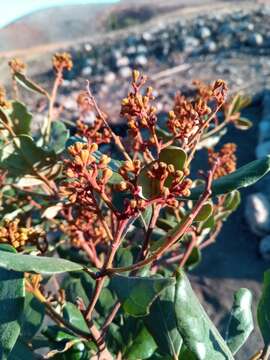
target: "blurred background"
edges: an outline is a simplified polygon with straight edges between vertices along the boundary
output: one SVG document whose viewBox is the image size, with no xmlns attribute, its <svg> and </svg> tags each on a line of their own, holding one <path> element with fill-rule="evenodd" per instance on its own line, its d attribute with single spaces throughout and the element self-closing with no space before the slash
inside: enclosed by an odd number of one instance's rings
<svg viewBox="0 0 270 360">
<path fill-rule="evenodd" d="M 134 68 L 141 70 L 149 77 L 149 82 L 155 88 L 156 104 L 161 117 L 170 109 L 176 92 L 181 91 L 187 94 L 192 92 L 192 80 L 197 79 L 209 82 L 221 78 L 227 81 L 231 94 L 241 92 L 251 96 L 252 102 L 243 115 L 253 121 L 253 127 L 245 133 L 232 129 L 223 137 L 223 142 L 236 142 L 238 146 L 238 166 L 270 153 L 270 1 L 248 0 L 154 0 L 91 1 L 59 0 L 11 0 L 1 3 L 0 36 L 0 83 L 10 89 L 11 81 L 7 63 L 15 55 L 27 63 L 29 76 L 49 88 L 53 79 L 51 57 L 55 52 L 64 51 L 71 53 L 74 63 L 72 71 L 67 74 L 57 100 L 66 120 L 72 124 L 78 117 L 76 99 L 80 91 L 85 89 L 86 79 L 90 80 L 92 88 L 102 108 L 110 114 L 110 122 L 118 133 L 124 128 L 119 116 L 120 101 L 128 91 L 131 73 Z M 225 315 L 231 307 L 233 292 L 240 287 L 249 287 L 253 292 L 256 304 L 260 292 L 263 273 L 270 265 L 270 178 L 266 177 L 254 187 L 242 192 L 242 206 L 226 223 L 216 243 L 205 251 L 200 265 L 191 273 L 191 278 L 212 319 L 222 328 L 225 322 Z M 259 334 L 251 337 L 236 359 L 242 359 L 244 354 L 252 354 L 261 344 Z M 23 99 L 36 111 L 40 105 L 34 96 Z M 37 110 L 36 121 L 40 121 Z"/>
</svg>

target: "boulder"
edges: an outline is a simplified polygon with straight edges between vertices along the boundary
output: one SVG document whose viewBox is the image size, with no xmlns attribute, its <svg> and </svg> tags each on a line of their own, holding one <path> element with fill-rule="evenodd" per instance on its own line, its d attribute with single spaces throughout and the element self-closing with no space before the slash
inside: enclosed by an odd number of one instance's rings
<svg viewBox="0 0 270 360">
<path fill-rule="evenodd" d="M 255 193 L 248 196 L 246 203 L 245 210 L 245 218 L 250 228 L 253 233 L 259 236 L 263 236 L 270 232 L 270 204 L 266 196 L 262 193 Z"/>
</svg>

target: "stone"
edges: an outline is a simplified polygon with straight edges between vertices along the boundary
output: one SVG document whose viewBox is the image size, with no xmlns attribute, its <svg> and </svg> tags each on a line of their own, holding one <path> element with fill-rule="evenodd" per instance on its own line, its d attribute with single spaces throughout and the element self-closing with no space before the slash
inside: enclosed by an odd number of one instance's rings
<svg viewBox="0 0 270 360">
<path fill-rule="evenodd" d="M 127 67 L 123 67 L 119 69 L 119 75 L 123 78 L 128 78 L 132 75 L 132 71 L 130 67 L 126 66 Z"/>
<path fill-rule="evenodd" d="M 148 61 L 146 56 L 142 55 L 138 55 L 135 59 L 135 65 L 137 65 L 143 67 L 147 65 Z"/>
<path fill-rule="evenodd" d="M 118 58 L 116 62 L 116 64 L 118 68 L 125 67 L 129 65 L 129 58 L 125 56 Z"/>
<path fill-rule="evenodd" d="M 265 237 L 260 241 L 259 248 L 259 250 L 260 254 L 264 260 L 270 260 L 270 235 L 269 235 Z"/>
<path fill-rule="evenodd" d="M 259 236 L 263 236 L 270 232 L 270 204 L 266 196 L 262 193 L 255 193 L 248 196 L 246 203 L 245 210 L 245 218 L 250 228 L 253 233 Z"/>
<path fill-rule="evenodd" d="M 204 27 L 199 28 L 198 32 L 198 36 L 202 39 L 205 39 L 210 37 L 211 35 L 211 30 L 207 27 L 204 26 Z"/>
<path fill-rule="evenodd" d="M 148 51 L 146 46 L 142 45 L 138 45 L 137 48 L 137 54 L 146 54 L 147 52 Z"/>
<path fill-rule="evenodd" d="M 90 66 L 86 66 L 88 67 L 83 68 L 81 73 L 83 77 L 84 76 L 88 76 L 92 74 L 92 68 Z"/>
<path fill-rule="evenodd" d="M 259 33 L 254 33 L 250 34 L 247 40 L 248 44 L 252 46 L 260 46 L 262 45 L 264 41 L 263 36 Z"/>
<path fill-rule="evenodd" d="M 267 141 L 263 142 L 258 145 L 257 144 L 256 151 L 255 150 L 257 159 L 259 159 L 265 157 L 265 156 L 270 154 L 270 141 Z"/>
<path fill-rule="evenodd" d="M 104 82 L 107 84 L 111 84 L 115 81 L 116 77 L 116 74 L 113 72 L 109 72 L 105 74 L 104 77 Z"/>
<path fill-rule="evenodd" d="M 204 50 L 207 52 L 213 53 L 214 52 L 217 50 L 217 44 L 212 40 L 210 40 L 206 42 L 204 46 Z"/>
<path fill-rule="evenodd" d="M 199 47 L 200 43 L 199 39 L 198 39 L 194 37 L 189 36 L 184 39 L 184 47 L 185 51 L 186 51 L 190 52 Z"/>
</svg>

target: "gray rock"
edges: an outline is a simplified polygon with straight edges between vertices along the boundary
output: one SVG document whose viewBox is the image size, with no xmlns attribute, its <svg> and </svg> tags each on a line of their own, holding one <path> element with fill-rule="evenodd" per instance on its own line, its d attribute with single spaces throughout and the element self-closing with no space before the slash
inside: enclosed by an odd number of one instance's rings
<svg viewBox="0 0 270 360">
<path fill-rule="evenodd" d="M 210 37 L 211 35 L 211 30 L 207 27 L 204 26 L 204 27 L 199 28 L 198 32 L 198 36 L 202 39 L 205 39 Z"/>
<path fill-rule="evenodd" d="M 260 46 L 262 45 L 264 41 L 263 36 L 259 33 L 254 33 L 250 34 L 247 40 L 249 45 L 254 46 Z"/>
<path fill-rule="evenodd" d="M 256 151 L 255 150 L 257 159 L 259 159 L 265 157 L 265 156 L 270 154 L 270 141 L 267 141 L 263 142 L 258 145 L 257 144 Z"/>
<path fill-rule="evenodd" d="M 125 56 L 118 58 L 116 62 L 117 67 L 122 68 L 120 67 L 125 67 L 129 65 L 129 58 Z"/>
<path fill-rule="evenodd" d="M 245 218 L 252 232 L 259 236 L 263 236 L 270 232 L 270 204 L 266 196 L 262 193 L 255 193 L 248 196 L 246 203 L 245 210 Z"/>
<path fill-rule="evenodd" d="M 146 54 L 147 52 L 148 51 L 146 46 L 142 45 L 138 45 L 137 48 L 137 53 L 140 54 Z"/>
<path fill-rule="evenodd" d="M 147 43 L 152 41 L 153 39 L 153 35 L 149 32 L 144 32 L 142 35 L 142 40 L 143 40 Z"/>
<path fill-rule="evenodd" d="M 148 61 L 146 56 L 142 55 L 138 55 L 135 59 L 135 65 L 141 66 L 143 67 L 147 65 Z"/>
<path fill-rule="evenodd" d="M 123 78 L 129 78 L 131 76 L 132 72 L 131 68 L 127 66 L 125 67 L 123 67 L 119 69 L 119 75 Z"/>
<path fill-rule="evenodd" d="M 116 77 L 115 73 L 113 72 L 109 72 L 105 74 L 104 77 L 104 82 L 107 84 L 111 84 L 115 81 Z"/>
<path fill-rule="evenodd" d="M 184 47 L 185 51 L 186 51 L 190 52 L 199 47 L 200 43 L 199 39 L 198 39 L 194 37 L 188 36 L 184 39 Z"/>
<path fill-rule="evenodd" d="M 210 40 L 206 42 L 204 46 L 204 50 L 207 52 L 213 53 L 214 52 L 217 50 L 217 44 L 212 40 Z"/>
<path fill-rule="evenodd" d="M 92 68 L 90 66 L 86 66 L 88 67 L 83 68 L 81 73 L 83 77 L 84 76 L 88 76 L 92 74 Z"/>
<path fill-rule="evenodd" d="M 260 254 L 264 260 L 270 260 L 270 235 L 269 235 L 265 237 L 260 241 L 259 248 L 259 250 Z"/>
</svg>

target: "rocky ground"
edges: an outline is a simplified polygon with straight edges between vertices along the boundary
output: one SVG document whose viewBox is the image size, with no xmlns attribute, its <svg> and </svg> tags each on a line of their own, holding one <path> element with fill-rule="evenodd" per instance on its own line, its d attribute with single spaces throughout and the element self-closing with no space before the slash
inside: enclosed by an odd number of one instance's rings
<svg viewBox="0 0 270 360">
<path fill-rule="evenodd" d="M 238 157 L 240 165 L 270 152 L 270 107 L 270 99 L 268 91 L 270 76 L 270 7 L 256 4 L 252 1 L 234 2 L 229 3 L 223 2 L 214 2 L 209 15 L 209 8 L 200 7 L 184 10 L 168 17 L 162 16 L 143 25 L 80 43 L 67 48 L 72 53 L 75 67 L 65 80 L 58 101 L 64 104 L 64 117 L 72 121 L 76 119 L 76 98 L 79 92 L 85 88 L 85 80 L 90 79 L 92 87 L 102 108 L 110 114 L 110 120 L 117 128 L 121 121 L 119 117 L 120 100 L 128 90 L 131 72 L 134 67 L 139 68 L 149 76 L 149 82 L 156 90 L 157 107 L 161 112 L 169 110 L 176 90 L 188 91 L 193 79 L 209 81 L 219 78 L 225 79 L 228 83 L 231 92 L 241 91 L 253 95 L 253 103 L 246 111 L 246 116 L 254 120 L 254 127 L 244 134 L 235 130 L 230 131 L 222 141 L 232 141 L 238 143 Z M 204 250 L 202 263 L 192 274 L 193 283 L 206 305 L 211 318 L 224 329 L 227 315 L 232 303 L 233 292 L 240 287 L 249 287 L 254 293 L 254 310 L 260 293 L 263 271 L 269 267 L 270 242 L 269 238 L 270 230 L 270 182 L 269 177 L 255 187 L 244 190 L 242 206 L 227 222 L 216 244 Z M 35 78 L 48 86 L 52 83 L 52 73 L 45 67 L 40 67 L 41 61 L 35 55 L 29 73 L 40 73 Z M 246 360 L 263 344 L 257 331 L 236 358 L 240 360 Z M 32 107 L 36 100 L 32 98 Z"/>
</svg>

